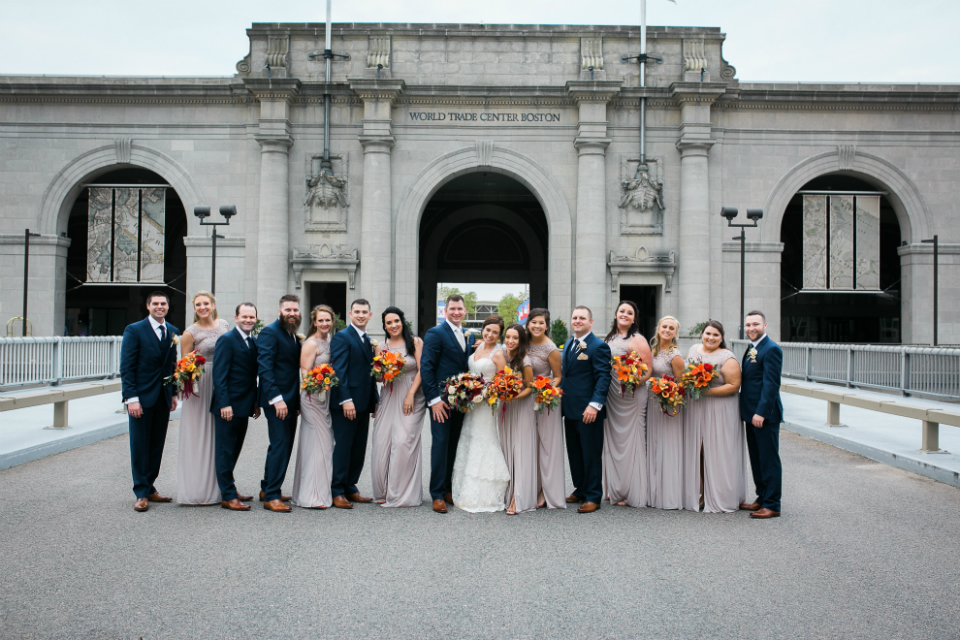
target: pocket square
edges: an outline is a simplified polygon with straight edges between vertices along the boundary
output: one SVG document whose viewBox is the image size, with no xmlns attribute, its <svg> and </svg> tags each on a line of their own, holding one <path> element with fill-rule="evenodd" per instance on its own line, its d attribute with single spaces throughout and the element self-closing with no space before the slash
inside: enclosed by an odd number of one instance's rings
<svg viewBox="0 0 960 640">
<path fill-rule="evenodd" d="M 583 353 L 582 352 L 579 356 L 578 354 L 577 360 L 588 360 L 589 358 L 587 354 Z"/>
</svg>

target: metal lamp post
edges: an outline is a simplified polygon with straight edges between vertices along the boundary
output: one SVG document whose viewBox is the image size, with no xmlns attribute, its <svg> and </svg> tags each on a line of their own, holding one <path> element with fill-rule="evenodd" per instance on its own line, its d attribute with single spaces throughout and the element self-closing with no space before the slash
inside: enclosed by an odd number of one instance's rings
<svg viewBox="0 0 960 640">
<path fill-rule="evenodd" d="M 27 335 L 28 286 L 29 264 L 29 249 L 31 237 L 38 237 L 42 234 L 36 233 L 31 233 L 29 229 L 25 229 L 24 260 L 23 292 L 22 331 L 22 337 Z"/>
<path fill-rule="evenodd" d="M 213 226 L 212 241 L 211 287 L 211 294 L 215 294 L 216 270 L 216 259 L 217 237 L 224 238 L 217 234 L 216 226 L 227 226 L 230 222 L 230 218 L 237 214 L 236 205 L 221 205 L 219 208 L 220 215 L 225 219 L 225 222 L 209 222 L 205 220 L 210 216 L 210 206 L 196 206 L 194 209 L 194 214 L 199 220 L 201 226 Z"/>
<path fill-rule="evenodd" d="M 934 235 L 932 239 L 924 239 L 920 241 L 923 243 L 933 243 L 933 340 L 932 344 L 934 347 L 938 346 L 938 235 Z"/>
<path fill-rule="evenodd" d="M 740 235 L 732 239 L 736 240 L 740 240 L 741 270 L 739 336 L 740 340 L 744 338 L 744 332 L 743 323 L 745 310 L 745 228 L 754 228 L 759 226 L 759 221 L 763 216 L 763 209 L 747 209 L 747 216 L 752 222 L 751 224 L 735 223 L 733 221 L 738 215 L 738 209 L 734 207 L 722 207 L 721 212 L 721 216 L 727 219 L 728 227 L 740 228 Z"/>
</svg>

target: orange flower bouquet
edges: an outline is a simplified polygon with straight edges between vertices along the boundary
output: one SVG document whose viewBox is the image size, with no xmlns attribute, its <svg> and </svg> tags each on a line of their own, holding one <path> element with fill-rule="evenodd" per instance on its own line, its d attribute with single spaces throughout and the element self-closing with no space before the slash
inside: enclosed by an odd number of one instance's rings
<svg viewBox="0 0 960 640">
<path fill-rule="evenodd" d="M 632 350 L 625 355 L 614 357 L 611 361 L 613 372 L 620 384 L 621 388 L 622 397 L 627 389 L 635 394 L 635 389 L 641 385 L 640 381 L 646 374 L 649 370 L 648 366 L 643 363 L 639 355 L 635 350 Z"/>
<path fill-rule="evenodd" d="M 181 399 L 188 398 L 192 395 L 197 396 L 195 386 L 204 373 L 205 358 L 194 350 L 179 360 L 173 374 L 164 379 L 164 385 L 173 385 Z"/>
<path fill-rule="evenodd" d="M 686 369 L 681 378 L 681 383 L 693 399 L 699 399 L 708 386 L 710 382 L 714 377 L 714 368 L 710 363 L 691 362 L 686 365 Z"/>
<path fill-rule="evenodd" d="M 475 405 L 479 406 L 483 401 L 486 394 L 486 383 L 482 375 L 462 373 L 446 379 L 442 386 L 441 397 L 445 397 L 451 408 L 462 413 L 469 413 Z"/>
<path fill-rule="evenodd" d="M 378 352 L 374 357 L 371 371 L 371 375 L 376 381 L 389 386 L 391 393 L 394 380 L 400 376 L 406 363 L 406 359 L 402 355 L 387 350 Z"/>
<path fill-rule="evenodd" d="M 505 367 L 503 370 L 498 372 L 488 386 L 487 391 L 487 401 L 491 409 L 495 410 L 498 405 L 501 407 L 501 414 L 505 413 L 506 409 L 506 403 L 514 399 L 524 390 L 525 386 L 522 376 L 518 375 L 510 367 Z"/>
<path fill-rule="evenodd" d="M 685 389 L 683 385 L 677 382 L 675 378 L 670 375 L 652 379 L 650 390 L 656 396 L 662 411 L 666 415 L 671 417 L 678 415 L 680 408 L 685 404 Z"/>
<path fill-rule="evenodd" d="M 326 398 L 326 393 L 339 384 L 339 380 L 335 373 L 334 368 L 328 364 L 323 364 L 310 370 L 303 379 L 301 385 L 301 390 L 306 391 L 309 396 L 318 395 L 319 402 L 323 402 Z"/>
<path fill-rule="evenodd" d="M 548 412 L 560 406 L 563 391 L 559 387 L 555 386 L 550 378 L 537 375 L 533 381 L 532 386 L 535 392 L 535 404 L 537 412 L 542 414 L 544 409 Z"/>
</svg>

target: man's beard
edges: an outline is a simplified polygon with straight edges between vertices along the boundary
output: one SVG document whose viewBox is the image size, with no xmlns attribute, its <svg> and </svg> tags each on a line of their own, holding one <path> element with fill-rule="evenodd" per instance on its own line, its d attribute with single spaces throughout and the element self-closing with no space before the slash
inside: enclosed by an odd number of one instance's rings
<svg viewBox="0 0 960 640">
<path fill-rule="evenodd" d="M 283 318 L 282 324 L 284 328 L 290 335 L 294 335 L 301 322 L 301 316 L 296 315 L 294 316 L 288 316 Z"/>
</svg>

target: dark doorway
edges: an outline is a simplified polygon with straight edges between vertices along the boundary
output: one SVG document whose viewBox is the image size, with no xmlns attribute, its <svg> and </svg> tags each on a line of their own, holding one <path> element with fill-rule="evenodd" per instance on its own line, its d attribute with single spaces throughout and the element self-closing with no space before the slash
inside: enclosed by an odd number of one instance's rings
<svg viewBox="0 0 960 640">
<path fill-rule="evenodd" d="M 74 336 L 97 335 L 121 335 L 126 325 L 146 318 L 146 298 L 152 291 L 162 291 L 170 297 L 169 322 L 182 330 L 192 321 L 193 315 L 184 289 L 186 284 L 186 250 L 183 238 L 187 233 L 185 212 L 180 198 L 172 188 L 166 188 L 165 202 L 163 283 L 145 284 L 94 283 L 87 280 L 88 222 L 89 190 L 84 188 L 72 206 L 67 234 L 71 241 L 67 258 L 66 312 L 64 334 Z M 120 169 L 100 176 L 90 181 L 90 185 L 120 185 L 132 187 L 144 185 L 163 185 L 168 183 L 162 176 L 145 169 Z M 232 317 L 232 310 L 219 309 L 221 317 Z"/>
<path fill-rule="evenodd" d="M 309 324 L 310 311 L 316 306 L 322 304 L 330 306 L 342 321 L 347 322 L 347 286 L 345 282 L 309 282 L 309 298 L 308 303 L 310 308 L 306 310 L 301 310 L 305 326 Z"/>
<path fill-rule="evenodd" d="M 638 320 L 639 327 L 644 337 L 648 340 L 653 337 L 657 316 L 657 297 L 659 286 L 639 285 L 620 285 L 620 300 L 628 300 L 633 302 L 637 305 L 640 314 Z"/>
<path fill-rule="evenodd" d="M 452 180 L 442 187 L 427 204 L 421 219 L 419 239 L 419 291 L 417 332 L 421 335 L 437 323 L 437 282 L 478 283 L 530 283 L 530 307 L 546 306 L 548 298 L 548 223 L 540 203 L 528 189 L 516 180 L 495 172 L 474 172 Z"/>
</svg>

